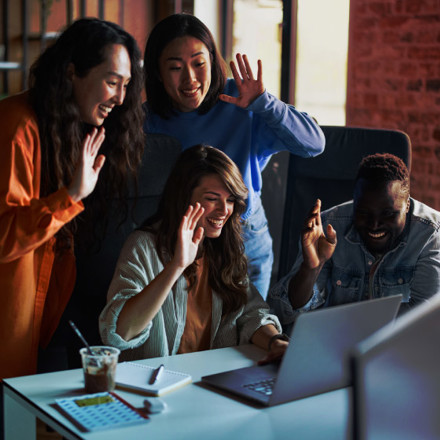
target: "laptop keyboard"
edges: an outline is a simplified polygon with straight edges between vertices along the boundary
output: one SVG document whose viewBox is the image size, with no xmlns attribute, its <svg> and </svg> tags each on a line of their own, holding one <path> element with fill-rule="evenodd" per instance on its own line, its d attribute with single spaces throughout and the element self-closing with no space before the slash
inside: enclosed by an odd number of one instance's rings
<svg viewBox="0 0 440 440">
<path fill-rule="evenodd" d="M 248 384 L 244 384 L 243 387 L 255 391 L 264 395 L 269 396 L 272 394 L 273 388 L 275 381 L 276 377 L 272 377 L 274 378 L 264 379 L 264 380 Z"/>
</svg>

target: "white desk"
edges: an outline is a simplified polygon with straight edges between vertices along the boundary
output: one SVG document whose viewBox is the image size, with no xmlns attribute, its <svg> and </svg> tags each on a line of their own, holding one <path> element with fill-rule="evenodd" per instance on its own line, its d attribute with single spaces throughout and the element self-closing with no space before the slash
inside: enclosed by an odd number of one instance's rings
<svg viewBox="0 0 440 440">
<path fill-rule="evenodd" d="M 81 369 L 7 379 L 4 384 L 5 440 L 30 440 L 35 437 L 35 417 L 40 418 L 67 439 L 105 440 L 118 439 L 128 440 L 147 439 L 228 439 L 247 438 L 268 440 L 273 439 L 309 439 L 342 440 L 351 438 L 350 408 L 351 404 L 350 389 L 343 389 L 269 408 L 257 407 L 240 400 L 223 395 L 198 385 L 201 376 L 251 365 L 265 355 L 263 351 L 252 345 L 237 347 L 146 360 L 141 362 L 156 367 L 163 362 L 166 368 L 191 374 L 194 382 L 162 397 L 169 407 L 165 412 L 152 416 L 149 424 L 91 433 L 82 433 L 53 406 L 56 398 L 84 394 L 82 373 Z M 115 391 L 135 406 L 142 406 L 143 396 L 117 390 Z"/>
</svg>

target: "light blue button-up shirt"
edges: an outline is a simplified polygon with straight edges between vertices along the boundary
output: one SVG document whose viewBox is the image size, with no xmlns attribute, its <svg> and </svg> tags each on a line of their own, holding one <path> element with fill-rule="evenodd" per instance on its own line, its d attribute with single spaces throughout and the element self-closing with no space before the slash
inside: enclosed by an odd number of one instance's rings
<svg viewBox="0 0 440 440">
<path fill-rule="evenodd" d="M 289 331 L 296 317 L 300 313 L 324 306 L 329 306 L 399 294 L 403 296 L 399 314 L 440 292 L 440 213 L 424 204 L 411 198 L 411 205 L 406 225 L 399 243 L 376 263 L 375 258 L 366 248 L 353 224 L 353 202 L 347 202 L 332 208 L 322 213 L 323 231 L 329 222 L 336 231 L 338 240 L 334 255 L 324 265 L 313 288 L 313 294 L 308 303 L 299 309 L 293 309 L 288 298 L 288 286 L 291 279 L 298 271 L 303 260 L 301 249 L 291 271 L 271 289 L 267 300 L 272 310 L 280 319 L 285 331 Z"/>
</svg>

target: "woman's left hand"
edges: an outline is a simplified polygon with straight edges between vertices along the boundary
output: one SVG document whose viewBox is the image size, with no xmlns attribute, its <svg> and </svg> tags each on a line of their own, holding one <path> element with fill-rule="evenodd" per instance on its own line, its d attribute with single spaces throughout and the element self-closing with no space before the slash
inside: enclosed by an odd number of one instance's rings
<svg viewBox="0 0 440 440">
<path fill-rule="evenodd" d="M 257 79 L 254 78 L 253 73 L 246 55 L 242 55 L 238 53 L 236 57 L 238 69 L 233 60 L 230 63 L 231 70 L 240 96 L 235 97 L 224 94 L 219 95 L 219 99 L 225 102 L 230 103 L 242 108 L 246 108 L 259 96 L 263 93 L 265 89 L 263 84 L 262 75 L 262 64 L 261 59 L 257 61 L 258 68 Z"/>
</svg>

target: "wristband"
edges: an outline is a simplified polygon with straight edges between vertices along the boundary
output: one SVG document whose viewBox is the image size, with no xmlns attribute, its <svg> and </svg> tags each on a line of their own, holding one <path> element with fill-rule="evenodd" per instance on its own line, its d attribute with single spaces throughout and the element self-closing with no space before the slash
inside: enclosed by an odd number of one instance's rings
<svg viewBox="0 0 440 440">
<path fill-rule="evenodd" d="M 268 351 L 272 350 L 271 349 L 272 343 L 276 340 L 281 340 L 289 342 L 290 340 L 289 336 L 288 335 L 284 333 L 279 333 L 281 334 L 276 334 L 271 337 L 268 344 Z"/>
</svg>

